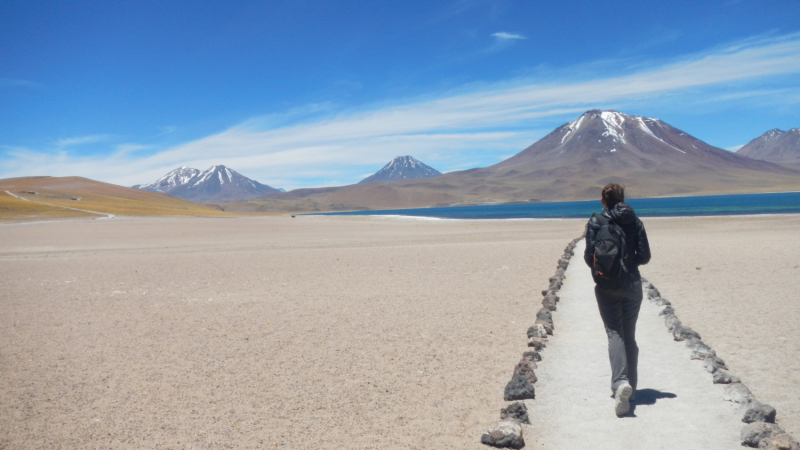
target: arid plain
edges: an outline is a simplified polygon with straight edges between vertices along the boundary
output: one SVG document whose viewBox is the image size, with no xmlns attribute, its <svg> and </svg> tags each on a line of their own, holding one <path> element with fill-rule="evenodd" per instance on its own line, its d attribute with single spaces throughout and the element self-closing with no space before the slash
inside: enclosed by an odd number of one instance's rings
<svg viewBox="0 0 800 450">
<path fill-rule="evenodd" d="M 147 217 L 0 225 L 0 448 L 481 448 L 480 435 L 499 418 L 503 389 L 526 344 L 525 330 L 532 324 L 545 286 L 566 243 L 581 234 L 585 220 L 444 221 L 370 217 L 275 216 L 271 217 Z M 798 266 L 800 215 L 645 219 L 654 256 L 643 272 L 673 304 L 684 323 L 697 330 L 761 400 L 776 406 L 780 425 L 799 436 L 800 336 L 800 270 Z M 536 436 L 525 436 L 531 449 L 536 445 Z"/>
</svg>

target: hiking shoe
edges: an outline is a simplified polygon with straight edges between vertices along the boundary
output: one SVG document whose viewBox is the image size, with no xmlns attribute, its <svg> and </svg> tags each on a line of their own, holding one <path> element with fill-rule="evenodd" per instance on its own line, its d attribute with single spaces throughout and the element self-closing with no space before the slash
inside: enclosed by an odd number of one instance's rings
<svg viewBox="0 0 800 450">
<path fill-rule="evenodd" d="M 632 387 L 628 383 L 624 383 L 617 387 L 615 395 L 615 411 L 616 415 L 620 417 L 626 415 L 630 410 L 630 405 L 629 401 L 633 391 Z"/>
</svg>

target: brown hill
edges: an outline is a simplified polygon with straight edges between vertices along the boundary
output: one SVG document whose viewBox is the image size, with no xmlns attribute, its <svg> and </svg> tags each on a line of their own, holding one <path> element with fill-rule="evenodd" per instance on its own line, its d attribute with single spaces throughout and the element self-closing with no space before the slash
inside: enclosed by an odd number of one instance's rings
<svg viewBox="0 0 800 450">
<path fill-rule="evenodd" d="M 98 215 L 77 210 L 84 210 L 117 215 L 217 215 L 225 213 L 167 195 L 129 188 L 78 177 L 30 177 L 0 180 L 0 220 L 24 220 L 69 217 L 97 217 Z"/>
<path fill-rule="evenodd" d="M 618 112 L 593 110 L 585 113 L 574 121 L 560 127 L 518 154 L 498 164 L 485 168 L 448 173 L 436 178 L 371 183 L 333 188 L 298 190 L 225 205 L 225 210 L 262 211 L 323 211 L 401 208 L 518 202 L 584 200 L 598 198 L 601 187 L 612 181 L 626 184 L 630 197 L 644 197 L 762 192 L 800 189 L 800 171 L 763 161 L 754 160 L 710 145 L 657 119 L 626 115 Z"/>
<path fill-rule="evenodd" d="M 736 152 L 739 155 L 754 159 L 767 161 L 778 164 L 800 167 L 800 128 L 795 128 L 788 131 L 774 129 L 753 140 Z"/>
</svg>

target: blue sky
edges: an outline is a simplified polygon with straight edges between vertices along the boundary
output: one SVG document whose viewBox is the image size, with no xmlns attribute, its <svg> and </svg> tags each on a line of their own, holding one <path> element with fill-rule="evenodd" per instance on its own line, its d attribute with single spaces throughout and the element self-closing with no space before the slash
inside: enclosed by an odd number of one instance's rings
<svg viewBox="0 0 800 450">
<path fill-rule="evenodd" d="M 770 129 L 800 127 L 800 5 L 794 0 L 556 2 L 526 1 L 225 1 L 50 2 L 1 0 L 0 5 L 0 178 L 31 175 L 80 176 L 123 185 L 150 182 L 181 164 L 201 169 L 222 163 L 260 182 L 285 189 L 354 183 L 379 169 L 394 156 L 409 154 L 444 172 L 494 164 L 516 153 L 589 108 L 612 109 L 663 120 L 711 144 L 734 149 Z"/>
</svg>

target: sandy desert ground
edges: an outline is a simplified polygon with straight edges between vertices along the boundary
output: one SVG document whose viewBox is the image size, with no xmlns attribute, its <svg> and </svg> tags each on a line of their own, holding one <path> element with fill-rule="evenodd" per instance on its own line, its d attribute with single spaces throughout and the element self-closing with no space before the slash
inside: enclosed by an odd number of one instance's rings
<svg viewBox="0 0 800 450">
<path fill-rule="evenodd" d="M 504 386 L 525 347 L 525 331 L 533 321 L 544 288 L 566 243 L 582 232 L 584 220 L 445 221 L 401 219 L 282 216 L 237 218 L 124 218 L 0 226 L 0 448 L 480 448 L 479 435 L 498 419 Z M 800 383 L 799 269 L 798 216 L 646 219 L 655 258 L 642 272 L 671 300 L 684 323 L 698 330 L 762 400 L 777 406 L 781 425 L 800 436 L 798 387 Z"/>
</svg>

